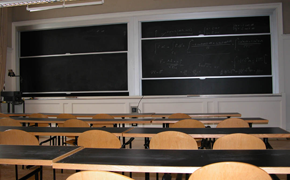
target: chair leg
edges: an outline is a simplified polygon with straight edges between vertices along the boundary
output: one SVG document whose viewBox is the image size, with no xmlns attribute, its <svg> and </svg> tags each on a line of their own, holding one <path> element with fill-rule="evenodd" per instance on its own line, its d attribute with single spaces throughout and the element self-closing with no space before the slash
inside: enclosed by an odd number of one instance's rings
<svg viewBox="0 0 290 180">
<path fill-rule="evenodd" d="M 18 180 L 18 168 L 16 164 L 15 166 L 15 176 L 16 180 Z"/>
</svg>

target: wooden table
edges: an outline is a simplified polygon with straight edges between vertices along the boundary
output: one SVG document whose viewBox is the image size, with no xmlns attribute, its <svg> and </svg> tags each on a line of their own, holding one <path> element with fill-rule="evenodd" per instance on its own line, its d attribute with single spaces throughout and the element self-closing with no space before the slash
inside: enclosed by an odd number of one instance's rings
<svg viewBox="0 0 290 180">
<path fill-rule="evenodd" d="M 241 114 L 237 112 L 225 112 L 223 113 L 184 113 L 186 114 L 193 118 L 204 117 L 228 117 L 226 118 L 235 117 L 241 117 Z M 151 116 L 154 117 L 158 117 L 167 118 L 172 114 L 174 113 L 155 113 Z"/>
<path fill-rule="evenodd" d="M 50 166 L 54 163 L 53 162 L 57 161 L 78 151 L 82 149 L 81 147 L 75 146 L 34 146 L 12 145 L 0 145 L 0 164 L 22 165 L 31 165 Z"/>
<path fill-rule="evenodd" d="M 86 148 L 53 164 L 53 168 L 58 169 L 98 170 L 126 172 L 175 173 L 190 173 L 190 174 L 199 168 L 208 164 L 224 161 L 236 161 L 248 163 L 255 165 L 263 169 L 270 174 L 290 174 L 290 150 L 157 150 L 125 149 L 98 149 Z"/>
<path fill-rule="evenodd" d="M 7 131 L 5 130 L 12 129 L 17 129 L 25 131 L 30 133 L 36 136 L 78 136 L 82 133 L 89 130 L 103 130 L 112 133 L 117 136 L 122 136 L 123 133 L 131 129 L 132 128 L 100 128 L 93 128 L 73 127 L 26 127 L 6 126 L 0 126 L 0 132 Z"/>
<path fill-rule="evenodd" d="M 145 143 L 144 145 L 147 149 L 149 146 L 149 137 L 153 137 L 156 134 L 165 131 L 177 131 L 185 133 L 190 135 L 194 138 L 219 138 L 225 135 L 235 133 L 243 133 L 250 134 L 263 139 L 267 147 L 267 148 L 271 148 L 270 144 L 268 142 L 268 138 L 290 138 L 290 133 L 287 131 L 281 128 L 275 127 L 256 127 L 254 128 L 169 128 L 171 129 L 163 128 L 133 128 L 130 130 L 123 133 L 123 137 L 144 137 L 145 139 Z"/>
<path fill-rule="evenodd" d="M 138 117 L 136 118 L 145 117 L 153 117 L 151 116 L 155 113 L 105 113 L 114 117 L 125 118 L 129 118 Z M 73 113 L 71 114 L 77 117 L 92 117 L 97 114 L 101 114 L 99 113 L 93 113 L 95 114 L 89 113 Z M 7 114 L 11 116 L 28 116 L 34 113 L 5 113 L 3 114 Z M 50 117 L 55 117 L 62 113 L 40 113 L 43 114 L 48 115 Z"/>
<path fill-rule="evenodd" d="M 242 119 L 248 123 L 249 123 L 249 126 L 252 127 L 252 124 L 268 124 L 269 120 L 257 117 L 248 117 L 244 118 L 240 117 L 238 118 Z M 163 119 L 155 119 L 151 122 L 154 124 L 163 124 L 163 127 L 169 127 L 169 124 L 172 124 L 184 119 L 185 118 L 179 119 L 168 119 L 161 118 Z M 217 124 L 226 119 L 228 118 L 216 118 L 213 117 L 209 118 L 192 118 L 199 121 L 205 124 Z"/>
<path fill-rule="evenodd" d="M 52 166 L 53 163 L 74 153 L 84 148 L 80 147 L 74 146 L 35 146 L 13 145 L 0 145 L 0 164 L 20 165 L 24 165 L 47 166 Z M 41 167 L 28 174 L 39 172 L 37 171 L 42 171 L 42 167 Z M 53 176 L 55 180 L 55 171 L 53 171 Z M 16 174 L 16 178 L 18 177 Z"/>
<path fill-rule="evenodd" d="M 132 118 L 128 119 L 79 119 L 86 122 L 90 124 L 149 124 L 154 120 L 150 118 L 145 119 L 135 118 Z M 53 123 L 62 124 L 67 120 L 73 118 L 38 118 L 20 117 L 11 117 L 14 119 L 22 123 Z M 124 125 L 123 126 L 124 128 Z"/>
</svg>

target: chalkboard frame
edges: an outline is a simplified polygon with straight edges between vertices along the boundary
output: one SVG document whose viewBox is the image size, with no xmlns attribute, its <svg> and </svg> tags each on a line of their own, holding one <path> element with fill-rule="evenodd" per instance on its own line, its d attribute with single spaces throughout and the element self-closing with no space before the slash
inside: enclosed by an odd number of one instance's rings
<svg viewBox="0 0 290 180">
<path fill-rule="evenodd" d="M 264 31 L 259 32 L 223 34 L 224 33 L 203 34 L 195 33 L 189 34 L 184 31 L 172 30 L 164 29 L 161 24 L 159 28 L 157 23 L 165 23 L 167 27 L 172 22 L 176 23 L 177 22 L 203 21 L 204 20 L 199 19 L 173 20 L 161 20 L 141 22 L 141 29 L 143 30 L 149 27 L 143 28 L 143 24 L 147 24 L 154 23 L 153 27 L 157 24 L 157 28 L 164 30 L 165 33 L 159 32 L 155 29 L 151 28 L 152 33 L 142 32 L 141 36 L 142 65 L 142 76 L 141 80 L 142 86 L 142 95 L 188 95 L 180 90 L 180 94 L 173 92 L 173 94 L 161 93 L 156 89 L 148 87 L 148 84 L 153 84 L 147 82 L 160 82 L 160 83 L 171 80 L 176 82 L 179 82 L 175 80 L 198 80 L 214 78 L 212 80 L 223 78 L 237 78 L 238 76 L 242 77 L 251 78 L 271 78 L 271 81 L 268 80 L 268 84 L 265 84 L 267 91 L 264 91 L 261 87 L 260 91 L 261 94 L 266 93 L 273 93 L 272 88 L 273 90 L 272 60 L 271 49 L 272 45 L 271 43 L 270 20 L 270 16 L 253 16 L 256 22 L 261 17 L 264 21 L 268 21 L 268 29 Z M 145 42 L 151 41 L 153 42 L 170 40 L 175 41 L 175 40 L 192 38 L 193 39 L 197 38 L 198 39 L 218 37 L 246 36 L 247 36 L 262 36 L 266 35 L 269 37 L 269 41 L 266 46 L 268 47 L 267 52 L 270 51 L 267 62 L 271 64 L 267 66 L 267 73 L 262 73 L 264 72 L 249 74 L 226 74 L 214 75 L 204 74 L 198 75 L 197 70 L 193 75 L 189 75 L 186 69 L 186 74 L 178 75 L 163 75 L 165 71 L 163 69 L 159 69 L 152 64 L 152 63 L 146 66 L 150 67 L 154 67 L 150 74 L 155 73 L 153 75 L 149 75 L 148 68 L 144 70 L 144 61 L 149 60 L 143 58 L 149 55 L 156 54 L 156 43 L 150 47 L 154 46 L 155 52 L 145 52 L 143 48 L 146 48 Z M 183 60 L 174 59 L 174 55 L 171 55 L 170 62 L 166 60 L 166 56 L 170 57 L 171 52 L 167 52 L 165 49 L 164 53 L 166 53 L 162 56 L 162 61 L 157 59 L 156 64 L 168 62 L 172 64 L 181 63 L 179 62 Z M 160 46 L 169 49 L 178 48 L 182 46 L 182 43 L 178 43 L 177 42 L 175 46 L 173 42 L 172 45 L 162 45 Z M 260 92 L 251 91 L 240 91 L 233 90 L 232 94 L 255 94 Z M 197 91 L 198 95 L 207 94 L 207 92 Z M 224 93 L 212 91 L 212 94 L 222 94 Z M 217 18 L 214 20 L 225 19 L 230 19 L 228 18 Z M 239 71 L 223 71 L 226 72 L 241 72 Z M 239 18 L 243 19 L 244 17 L 232 17 L 235 18 Z M 169 68 L 176 68 L 176 66 L 172 66 Z M 180 87 L 187 86 L 179 84 Z M 167 73 L 171 71 L 173 72 L 173 70 L 168 70 Z M 272 87 L 270 92 L 269 85 Z M 229 88 L 230 88 L 230 85 L 225 85 Z M 228 92 L 224 94 L 230 94 L 232 93 Z M 181 35 L 177 33 L 181 31 Z M 252 18 L 250 17 L 246 17 L 247 19 Z M 151 60 L 155 62 L 154 58 Z M 176 50 L 174 53 L 177 54 Z M 188 68 L 188 65 L 185 67 Z M 156 91 L 156 94 L 153 92 Z"/>
</svg>

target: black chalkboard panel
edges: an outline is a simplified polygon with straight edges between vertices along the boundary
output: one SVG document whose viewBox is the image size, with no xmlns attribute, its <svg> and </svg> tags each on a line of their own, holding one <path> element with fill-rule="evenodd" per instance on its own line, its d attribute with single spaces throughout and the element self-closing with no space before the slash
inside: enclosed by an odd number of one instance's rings
<svg viewBox="0 0 290 180">
<path fill-rule="evenodd" d="M 69 92 L 76 91 L 128 91 L 127 72 L 127 53 L 117 53 L 115 54 L 89 55 L 69 56 L 54 57 L 32 58 L 24 58 L 20 59 L 20 74 L 22 78 L 21 89 L 22 92 L 61 92 L 65 91 Z"/>
<path fill-rule="evenodd" d="M 271 46 L 270 35 L 254 35 L 250 36 L 239 36 L 217 37 L 189 38 L 166 39 L 148 40 L 142 40 L 142 70 L 143 78 L 170 77 L 183 77 L 206 76 L 226 76 L 259 75 L 271 75 Z"/>
<path fill-rule="evenodd" d="M 211 78 L 202 80 L 198 79 L 180 79 L 158 80 L 142 80 L 142 94 L 145 95 L 190 95 L 188 94 L 197 95 L 220 94 L 265 94 L 272 93 L 272 77 L 265 77 L 261 78 Z"/>
<path fill-rule="evenodd" d="M 82 27 L 59 29 L 49 30 L 29 31 L 20 33 L 20 57 L 28 56 L 49 55 L 55 54 L 78 53 L 100 52 L 117 51 L 127 51 L 127 24 L 116 24 L 112 25 L 106 25 L 98 26 Z"/>
<path fill-rule="evenodd" d="M 270 31 L 269 20 L 269 16 L 263 16 L 259 17 L 245 17 L 227 18 L 205 19 L 184 20 L 172 21 L 150 22 L 142 22 L 142 38 L 164 37 L 181 36 L 193 36 L 202 34 L 205 35 L 210 35 L 233 34 L 258 33 L 269 33 Z"/>
</svg>

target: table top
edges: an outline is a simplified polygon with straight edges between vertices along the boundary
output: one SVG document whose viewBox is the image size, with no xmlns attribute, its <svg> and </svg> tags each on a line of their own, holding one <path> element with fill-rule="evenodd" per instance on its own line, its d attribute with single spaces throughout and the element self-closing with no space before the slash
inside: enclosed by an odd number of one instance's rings
<svg viewBox="0 0 290 180">
<path fill-rule="evenodd" d="M 263 169 L 268 173 L 283 174 L 290 174 L 290 150 L 153 150 L 145 149 L 147 150 L 137 149 L 101 149 L 85 148 L 76 153 L 61 160 L 53 164 L 53 168 L 60 169 L 98 170 L 128 172 L 146 172 L 191 173 L 201 167 L 212 163 L 224 161 L 236 161 L 248 163 L 255 165 Z"/>
<path fill-rule="evenodd" d="M 241 114 L 237 112 L 225 112 L 221 113 L 184 113 L 192 117 L 241 117 Z M 155 113 L 151 116 L 154 117 L 168 117 L 172 114 L 174 113 Z"/>
<path fill-rule="evenodd" d="M 105 113 L 108 114 L 114 117 L 128 118 L 137 117 L 152 117 L 152 114 L 155 114 L 153 113 Z M 96 115 L 97 114 L 101 114 L 99 113 L 94 113 L 96 114 L 88 113 L 73 113 L 71 114 L 77 117 L 92 117 Z M 55 117 L 61 113 L 40 113 L 43 114 L 48 115 L 50 117 Z"/>
<path fill-rule="evenodd" d="M 105 113 L 111 115 L 114 117 L 130 118 L 135 117 L 167 117 L 174 113 Z M 241 117 L 241 114 L 237 112 L 226 112 L 222 113 L 185 113 L 193 117 Z M 101 114 L 99 113 L 94 113 L 96 114 L 88 113 L 73 113 L 71 114 L 77 117 L 91 117 L 97 114 Z M 27 116 L 33 113 L 5 113 L 3 114 L 7 114 L 11 116 Z M 47 115 L 50 117 L 55 117 L 62 113 L 40 113 L 43 114 Z"/>
<path fill-rule="evenodd" d="M 133 128 L 130 130 L 124 133 L 123 134 L 124 137 L 151 137 L 158 133 L 165 131 L 176 131 L 183 132 L 190 135 L 194 138 L 218 138 L 228 134 L 237 133 L 242 133 L 251 134 L 257 137 L 262 138 L 290 138 L 290 133 L 287 131 L 281 128 L 277 127 L 256 127 L 254 128 Z"/>
<path fill-rule="evenodd" d="M 25 165 L 33 165 L 50 166 L 55 162 L 80 150 L 84 148 L 73 146 L 34 146 L 12 145 L 0 145 L 0 164 L 4 164 Z"/>
<path fill-rule="evenodd" d="M 126 123 L 130 123 L 150 123 L 154 120 L 150 118 L 146 119 L 135 118 L 131 118 L 129 119 L 79 119 L 91 124 L 111 124 Z M 38 118 L 20 117 L 11 117 L 14 119 L 22 123 L 56 123 L 61 124 L 65 122 L 67 120 L 73 118 Z"/>
<path fill-rule="evenodd" d="M 192 118 L 199 121 L 205 124 L 217 124 L 222 121 L 228 118 L 222 118 L 208 117 L 206 118 Z M 262 124 L 268 124 L 269 120 L 257 117 L 239 117 L 239 118 L 244 120 L 249 123 Z M 171 119 L 167 119 L 162 118 L 158 119 L 155 119 L 151 122 L 154 123 L 175 123 L 183 119 L 185 118 L 183 118 L 177 119 L 179 118 Z"/>
<path fill-rule="evenodd" d="M 121 118 L 130 117 L 151 117 L 153 116 L 151 115 L 155 113 L 105 113 L 111 115 L 114 117 L 123 117 Z M 97 114 L 101 114 L 99 113 L 93 113 L 95 114 L 89 113 L 73 113 L 71 114 L 77 117 L 92 117 Z M 28 116 L 34 113 L 3 113 L 12 116 Z M 42 114 L 48 115 L 50 117 L 55 117 L 62 113 L 45 113 L 39 112 Z"/>
<path fill-rule="evenodd" d="M 103 130 L 114 134 L 117 136 L 122 136 L 122 132 L 123 133 L 131 129 L 132 128 L 108 128 L 110 127 L 102 128 L 96 128 L 68 127 L 27 127 L 7 126 L 0 126 L 0 132 L 7 131 L 5 130 L 12 129 L 16 129 L 23 130 L 37 136 L 78 136 L 82 133 L 89 130 Z"/>
</svg>

